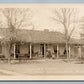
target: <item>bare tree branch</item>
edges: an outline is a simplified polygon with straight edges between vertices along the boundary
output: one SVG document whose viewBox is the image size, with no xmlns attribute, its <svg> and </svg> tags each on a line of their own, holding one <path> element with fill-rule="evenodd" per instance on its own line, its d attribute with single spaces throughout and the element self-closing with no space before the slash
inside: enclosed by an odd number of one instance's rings
<svg viewBox="0 0 84 84">
<path fill-rule="evenodd" d="M 76 27 L 74 26 L 71 31 L 69 35 L 68 41 L 69 41 L 72 35 L 74 30 L 75 30 Z"/>
<path fill-rule="evenodd" d="M 65 33 L 65 37 L 68 41 L 70 36 L 71 37 L 72 34 L 74 30 L 74 29 L 73 27 L 71 31 L 69 31 L 70 26 L 75 24 L 73 24 L 74 22 L 74 14 L 75 16 L 74 10 L 76 9 L 72 8 L 58 8 L 60 9 L 55 9 L 55 13 L 56 17 L 53 17 L 53 21 L 54 20 L 60 23 L 64 26 Z M 69 33 L 70 33 L 70 34 L 69 35 Z"/>
<path fill-rule="evenodd" d="M 64 23 L 62 21 L 57 19 L 58 18 L 54 18 L 52 17 L 53 20 L 58 22 L 62 24 Z"/>
<path fill-rule="evenodd" d="M 1 7 L 0 12 L 2 12 L 2 13 L 6 19 L 8 21 L 6 22 L 8 25 L 9 33 L 6 39 L 9 39 L 9 42 L 12 43 L 14 39 L 15 40 L 17 36 L 17 28 L 19 28 L 24 25 L 22 25 L 24 22 L 28 24 L 28 21 L 25 20 L 28 19 L 29 15 L 29 10 L 30 12 L 29 8 L 4 8 L 2 9 Z M 7 32 L 8 34 L 8 31 Z"/>
<path fill-rule="evenodd" d="M 69 57 L 68 54 L 69 56 L 68 48 L 68 44 L 70 40 L 74 30 L 75 30 L 75 24 L 76 20 L 75 22 L 75 16 L 74 9 L 72 8 L 58 8 L 60 9 L 55 9 L 55 15 L 57 16 L 53 17 L 53 21 L 54 20 L 60 23 L 64 26 L 65 36 L 66 45 L 65 48 L 66 46 L 67 58 Z M 72 29 L 71 27 L 72 27 L 73 24 L 73 28 Z M 71 29 L 71 31 L 70 32 L 70 27 Z"/>
</svg>

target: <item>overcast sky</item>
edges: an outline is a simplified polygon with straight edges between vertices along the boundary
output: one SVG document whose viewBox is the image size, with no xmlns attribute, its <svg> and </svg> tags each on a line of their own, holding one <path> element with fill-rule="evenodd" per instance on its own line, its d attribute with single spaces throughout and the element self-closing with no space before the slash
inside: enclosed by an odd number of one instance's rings
<svg viewBox="0 0 84 84">
<path fill-rule="evenodd" d="M 78 17 L 77 15 L 78 19 L 83 16 L 84 16 L 84 4 L 71 4 L 73 5 L 69 4 L 65 5 L 67 4 L 27 4 L 25 5 L 0 5 L 2 7 L 9 7 L 7 8 L 12 7 L 19 7 L 24 8 L 22 7 L 26 8 L 24 7 L 29 8 L 30 8 L 32 12 L 32 17 L 33 15 L 32 20 L 33 25 L 34 23 L 34 29 L 38 30 L 49 29 L 51 31 L 56 31 L 63 32 L 64 28 L 62 27 L 63 26 L 58 24 L 54 21 L 53 21 L 51 17 L 53 17 L 54 14 L 53 11 L 55 8 L 77 8 L 78 9 L 77 13 Z M 74 32 L 73 35 L 73 37 L 75 37 L 79 38 L 80 36 L 80 30 L 78 26 L 77 27 Z M 24 27 L 27 29 L 31 29 L 33 27 Z"/>
<path fill-rule="evenodd" d="M 34 17 L 33 17 L 33 22 L 35 26 L 35 29 L 39 30 L 48 29 L 52 31 L 59 31 L 59 32 L 63 32 L 64 30 L 63 26 L 58 24 L 55 21 L 53 21 L 51 17 L 53 17 L 54 15 L 53 10 L 58 7 L 55 6 L 54 7 L 50 7 L 49 5 L 48 6 L 47 7 L 38 7 L 38 8 L 32 8 L 32 10 L 34 10 Z M 81 17 L 84 16 L 84 8 L 81 7 L 78 7 L 78 11 L 77 11 L 77 17 L 79 19 Z M 79 26 L 76 26 L 76 28 L 73 34 L 73 37 L 79 38 L 80 37 L 80 32 L 82 31 L 80 29 Z M 48 6 L 49 6 L 49 7 Z M 35 9 L 35 10 L 34 9 Z"/>
</svg>

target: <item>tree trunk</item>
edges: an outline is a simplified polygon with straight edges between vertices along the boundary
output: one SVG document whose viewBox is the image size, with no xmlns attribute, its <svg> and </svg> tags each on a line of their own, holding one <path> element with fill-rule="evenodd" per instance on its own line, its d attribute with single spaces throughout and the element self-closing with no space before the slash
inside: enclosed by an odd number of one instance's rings
<svg viewBox="0 0 84 84">
<path fill-rule="evenodd" d="M 66 52 L 67 58 L 69 61 L 69 57 L 68 46 L 68 42 L 66 42 Z"/>
<path fill-rule="evenodd" d="M 6 45 L 6 49 L 5 47 L 6 51 L 5 52 L 6 58 L 8 61 L 9 64 L 10 62 L 10 50 L 9 45 Z"/>
<path fill-rule="evenodd" d="M 69 44 L 69 60 L 70 62 L 71 50 L 71 46 Z"/>
</svg>

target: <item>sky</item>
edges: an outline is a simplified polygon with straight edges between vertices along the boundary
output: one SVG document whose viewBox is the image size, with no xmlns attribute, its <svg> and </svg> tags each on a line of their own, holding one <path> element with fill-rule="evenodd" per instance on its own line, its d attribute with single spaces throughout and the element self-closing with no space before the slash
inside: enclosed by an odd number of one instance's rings
<svg viewBox="0 0 84 84">
<path fill-rule="evenodd" d="M 54 21 L 52 18 L 52 17 L 55 17 L 53 16 L 55 14 L 53 12 L 54 9 L 59 8 L 55 6 L 54 7 L 51 7 L 48 5 L 47 7 L 46 6 L 44 7 L 42 6 L 42 7 L 32 8 L 32 10 L 34 10 L 34 17 L 32 21 L 33 21 L 34 25 L 35 25 L 35 28 L 33 28 L 37 30 L 49 29 L 50 31 L 58 31 L 58 32 L 63 32 L 64 30 L 63 26 L 61 24 L 57 24 L 57 22 Z M 81 33 L 81 31 L 79 26 L 76 26 L 76 27 L 73 33 L 72 37 L 75 37 L 75 38 L 80 38 L 80 33 Z M 77 17 L 79 19 L 84 16 L 84 13 L 83 10 L 84 10 L 84 7 L 77 7 L 79 9 L 77 10 Z M 66 7 L 67 8 L 67 7 Z M 35 9 L 35 10 L 34 9 Z"/>
<path fill-rule="evenodd" d="M 53 9 L 60 8 L 77 8 L 78 9 L 77 13 L 77 17 L 79 20 L 79 18 L 84 16 L 84 4 L 18 4 L 20 5 L 16 4 L 17 5 L 13 4 L 14 5 L 10 4 L 8 5 L 6 4 L 4 5 L 0 5 L 1 8 L 5 8 L 3 7 L 8 8 L 30 8 L 31 12 L 32 12 L 32 16 L 31 20 L 33 25 L 34 25 L 34 29 L 36 30 L 40 30 L 49 29 L 50 31 L 54 31 L 63 32 L 64 30 L 63 26 L 61 24 L 57 24 L 56 22 L 52 20 L 53 15 L 54 15 L 53 11 L 55 10 Z M 79 38 L 80 38 L 80 35 L 81 31 L 79 27 L 80 26 L 76 26 L 76 29 L 75 29 L 73 34 L 72 37 Z M 25 26 L 27 27 L 23 27 L 26 29 L 32 29 L 32 26 Z"/>
</svg>

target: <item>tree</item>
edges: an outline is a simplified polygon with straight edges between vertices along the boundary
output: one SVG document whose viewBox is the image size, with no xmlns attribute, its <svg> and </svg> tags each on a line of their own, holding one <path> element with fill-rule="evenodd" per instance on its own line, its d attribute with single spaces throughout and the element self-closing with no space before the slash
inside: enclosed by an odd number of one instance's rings
<svg viewBox="0 0 84 84">
<path fill-rule="evenodd" d="M 17 34 L 18 29 L 19 29 L 26 25 L 26 24 L 30 25 L 31 21 L 30 22 L 31 14 L 30 9 L 28 8 L 1 8 L 0 11 L 3 15 L 6 22 L 7 23 L 2 25 L 8 26 L 7 27 L 9 31 L 6 32 L 7 35 L 6 36 L 3 40 L 4 44 L 8 45 L 6 47 L 7 49 L 5 50 L 8 50 L 8 54 L 7 55 L 9 56 L 7 56 L 10 60 L 11 49 L 13 45 L 14 43 L 15 45 Z"/>
<path fill-rule="evenodd" d="M 80 17 L 79 21 L 79 25 L 81 30 L 81 34 L 84 34 L 84 16 Z"/>
<path fill-rule="evenodd" d="M 73 8 L 59 8 L 54 10 L 55 17 L 53 17 L 53 21 L 54 20 L 63 26 L 64 30 L 64 34 L 66 43 L 66 49 L 67 57 L 69 60 L 69 51 L 68 53 L 69 47 L 69 42 L 74 31 L 76 27 L 75 28 L 76 18 L 76 12 L 77 10 Z"/>
</svg>

